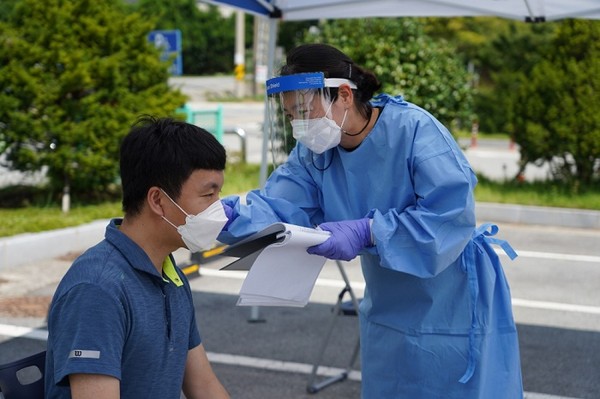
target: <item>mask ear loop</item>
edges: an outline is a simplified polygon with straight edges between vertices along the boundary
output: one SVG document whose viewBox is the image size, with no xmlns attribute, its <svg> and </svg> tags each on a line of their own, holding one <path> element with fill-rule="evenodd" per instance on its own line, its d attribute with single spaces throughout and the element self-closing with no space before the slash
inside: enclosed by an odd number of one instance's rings
<svg viewBox="0 0 600 399">
<path fill-rule="evenodd" d="M 185 217 L 190 217 L 190 215 L 181 208 L 162 188 L 160 189 L 163 194 L 166 195 L 173 204 L 187 216 Z M 171 225 L 173 227 L 176 229 L 178 229 L 179 228 L 170 221 L 163 215 L 161 215 L 161 218 Z"/>
<path fill-rule="evenodd" d="M 173 228 L 177 229 L 179 228 L 170 221 L 163 215 L 161 215 L 161 218 L 173 227 Z"/>
<path fill-rule="evenodd" d="M 348 110 L 349 109 L 345 109 L 345 111 L 340 127 L 340 129 L 343 133 L 348 134 L 343 130 L 343 126 L 345 122 L 347 116 Z"/>
<path fill-rule="evenodd" d="M 334 154 L 333 152 L 329 160 L 329 163 L 323 168 L 318 167 L 315 163 L 315 156 L 314 152 L 311 151 L 311 161 L 314 168 L 321 172 L 322 172 L 328 169 L 331 165 L 333 161 Z M 343 131 L 342 127 L 345 122 L 347 115 L 348 110 L 346 108 L 343 119 L 341 123 L 340 129 L 343 133 Z M 329 113 L 333 104 L 333 102 L 331 102 L 325 114 L 326 118 Z M 326 151 L 323 155 L 329 152 L 330 151 Z M 331 119 L 333 122 L 333 118 L 328 118 Z"/>
</svg>

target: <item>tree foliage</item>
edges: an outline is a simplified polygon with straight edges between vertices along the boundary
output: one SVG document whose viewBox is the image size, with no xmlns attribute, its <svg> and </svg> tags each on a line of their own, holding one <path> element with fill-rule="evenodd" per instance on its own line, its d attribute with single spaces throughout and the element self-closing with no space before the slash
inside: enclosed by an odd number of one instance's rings
<svg viewBox="0 0 600 399">
<path fill-rule="evenodd" d="M 401 94 L 409 101 L 422 106 L 446 124 L 457 121 L 469 124 L 472 116 L 472 89 L 470 85 L 471 79 L 464 62 L 456 54 L 455 48 L 446 41 L 433 39 L 424 32 L 424 23 L 414 18 L 367 18 L 369 19 L 335 20 L 321 22 L 317 33 L 306 33 L 305 42 L 324 42 L 335 46 L 347 54 L 357 63 L 374 72 L 382 83 L 382 91 L 392 94 Z"/>
<path fill-rule="evenodd" d="M 521 160 L 523 167 L 528 163 L 546 161 L 550 163 L 555 177 L 571 183 L 589 185 L 600 176 L 600 91 L 600 25 L 597 21 L 568 20 L 561 22 L 550 48 L 528 74 L 520 74 L 511 109 L 510 130 L 517 143 L 521 145 Z"/>
<path fill-rule="evenodd" d="M 478 117 L 480 131 L 489 133 L 506 132 L 507 112 L 512 94 L 519 84 L 514 75 L 529 72 L 545 52 L 555 28 L 555 24 L 531 24 L 494 17 L 454 17 L 452 18 L 427 18 L 425 26 L 428 33 L 436 39 L 448 40 L 457 50 L 456 56 L 468 63 L 475 76 L 474 112 Z"/>
<path fill-rule="evenodd" d="M 167 84 L 169 63 L 160 62 L 158 51 L 146 40 L 153 23 L 137 14 L 125 12 L 119 0 L 107 0 L 100 2 L 89 0 L 22 0 L 17 3 L 14 14 L 7 23 L 0 23 L 0 140 L 4 145 L 0 152 L 4 153 L 12 170 L 35 171 L 47 166 L 50 185 L 56 189 L 66 186 L 73 192 L 101 192 L 118 177 L 118 149 L 120 140 L 139 114 L 172 115 L 186 100 L 179 91 L 172 91 Z"/>
<path fill-rule="evenodd" d="M 15 8 L 16 3 L 20 0 L 3 0 L 1 1 L 0 2 L 0 21 L 9 21 Z"/>
<path fill-rule="evenodd" d="M 481 118 L 481 129 L 490 132 L 507 132 L 511 118 L 511 110 L 515 92 L 524 84 L 528 84 L 527 79 L 533 69 L 551 49 L 551 40 L 557 25 L 553 23 L 539 24 L 530 24 L 514 21 L 504 21 L 505 28 L 488 41 L 479 54 L 479 63 L 481 67 L 483 78 L 480 84 L 476 101 L 476 110 Z"/>
</svg>

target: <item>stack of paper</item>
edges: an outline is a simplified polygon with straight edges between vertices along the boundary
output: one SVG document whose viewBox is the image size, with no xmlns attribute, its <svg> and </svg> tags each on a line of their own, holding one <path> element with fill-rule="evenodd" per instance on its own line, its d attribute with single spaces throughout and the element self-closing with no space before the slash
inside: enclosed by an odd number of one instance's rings
<svg viewBox="0 0 600 399">
<path fill-rule="evenodd" d="M 327 258 L 309 254 L 305 251 L 309 247 L 320 244 L 329 238 L 330 233 L 325 231 L 282 223 L 276 223 L 253 235 L 225 249 L 222 255 L 241 258 L 224 267 L 220 270 L 249 270 L 241 288 L 238 306 L 291 306 L 302 307 L 307 304 L 317 278 Z"/>
</svg>

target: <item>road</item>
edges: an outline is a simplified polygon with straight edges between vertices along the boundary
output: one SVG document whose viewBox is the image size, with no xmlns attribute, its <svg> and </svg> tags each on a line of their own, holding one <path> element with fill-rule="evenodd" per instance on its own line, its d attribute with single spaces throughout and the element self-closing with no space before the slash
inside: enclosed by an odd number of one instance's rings
<svg viewBox="0 0 600 399">
<path fill-rule="evenodd" d="M 500 238 L 508 238 L 520 256 L 513 262 L 501 255 L 512 290 L 514 310 L 519 332 L 524 385 L 528 398 L 548 399 L 562 397 L 585 399 L 599 398 L 600 389 L 600 292 L 597 288 L 600 277 L 600 232 L 588 229 L 572 229 L 500 224 Z M 334 262 L 328 262 L 320 276 L 308 306 L 304 308 L 261 308 L 257 317 L 252 317 L 251 309 L 234 306 L 244 273 L 218 271 L 227 259 L 220 259 L 202 266 L 200 276 L 191 280 L 198 322 L 208 352 L 218 374 L 234 398 L 359 398 L 360 363 L 356 365 L 350 380 L 330 387 L 314 396 L 306 394 L 305 388 L 310 368 L 331 318 L 330 310 L 341 287 L 342 280 Z M 0 364 L 45 348 L 43 311 L 32 318 L 10 312 L 2 305 L 0 313 Z M 344 368 L 357 337 L 356 318 L 343 316 L 335 327 L 333 343 L 327 348 L 325 365 L 335 368 Z M 15 271 L 0 273 L 0 300 L 13 280 L 21 278 L 41 278 L 32 274 L 41 269 L 58 279 L 70 261 L 66 259 L 38 263 Z M 364 283 L 357 262 L 353 260 L 345 267 L 356 293 L 361 296 Z M 56 281 L 50 281 L 30 292 L 20 294 L 31 298 L 48 296 L 53 292 Z M 9 325 L 42 328 L 29 333 L 33 338 L 17 337 L 25 332 Z M 189 259 L 187 251 L 181 250 L 176 255 L 181 262 Z"/>
</svg>

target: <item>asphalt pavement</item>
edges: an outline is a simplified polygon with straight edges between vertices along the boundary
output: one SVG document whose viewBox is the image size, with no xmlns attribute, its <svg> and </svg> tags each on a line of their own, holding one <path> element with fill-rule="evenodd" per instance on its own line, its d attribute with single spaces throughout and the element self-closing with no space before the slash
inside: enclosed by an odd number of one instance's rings
<svg viewBox="0 0 600 399">
<path fill-rule="evenodd" d="M 509 239 L 520 256 L 511 263 L 506 256 L 500 255 L 512 290 L 514 311 L 520 339 L 524 386 L 529 399 L 583 398 L 598 398 L 600 381 L 597 377 L 600 369 L 600 292 L 596 289 L 600 277 L 600 248 L 596 245 L 600 238 L 600 232 L 594 230 L 506 224 L 500 223 L 500 237 Z M 307 393 L 308 378 L 327 331 L 334 319 L 331 310 L 344 283 L 335 262 L 328 261 L 323 269 L 306 308 L 262 307 L 257 309 L 235 306 L 245 272 L 219 270 L 230 258 L 217 259 L 201 265 L 199 273 L 190 275 L 197 320 L 206 349 L 217 374 L 233 397 L 245 399 L 316 398 L 360 398 L 360 359 L 353 366 L 348 380 L 333 385 L 314 395 Z M 46 329 L 45 314 L 48 305 L 57 283 L 78 253 L 70 253 L 61 257 L 33 262 L 14 268 L 0 268 L 0 364 L 8 362 L 45 349 Z M 358 335 L 357 318 L 350 316 L 336 317 L 332 338 L 324 353 L 320 378 L 341 372 L 348 366 Z M 364 291 L 364 282 L 357 261 L 343 264 L 356 295 L 360 297 Z M 191 261 L 188 250 L 180 250 L 175 253 L 178 264 L 185 265 Z"/>
</svg>

